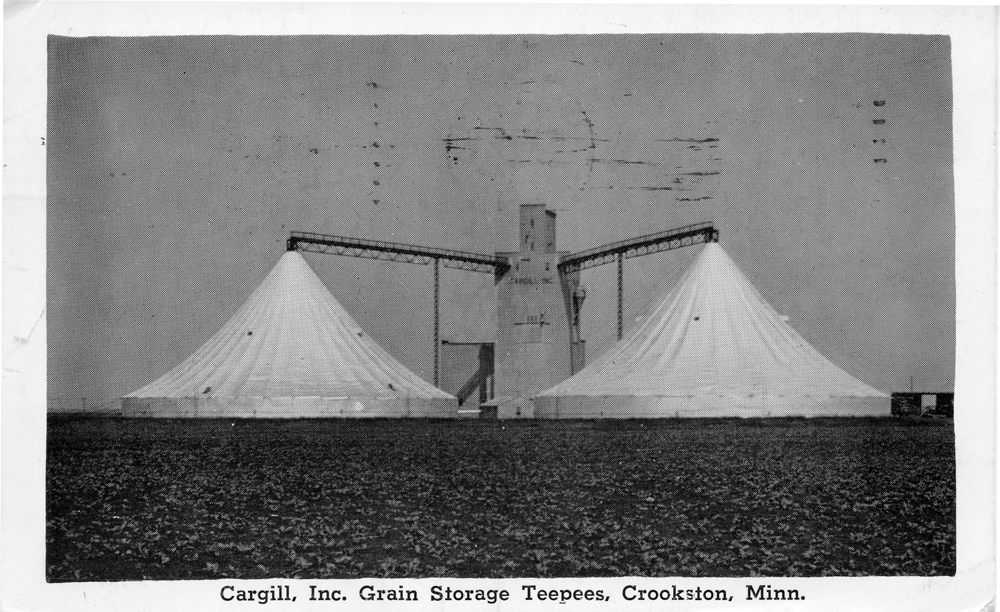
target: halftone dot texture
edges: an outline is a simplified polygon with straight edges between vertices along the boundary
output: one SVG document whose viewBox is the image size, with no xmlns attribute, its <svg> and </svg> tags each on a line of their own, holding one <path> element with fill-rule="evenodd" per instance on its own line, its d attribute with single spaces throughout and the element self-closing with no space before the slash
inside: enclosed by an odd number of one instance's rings
<svg viewBox="0 0 1000 612">
<path fill-rule="evenodd" d="M 140 388 L 176 366 L 223 326 L 279 260 L 291 229 L 487 253 L 516 250 L 518 205 L 539 202 L 558 213 L 557 249 L 570 253 L 688 223 L 713 221 L 723 245 L 766 299 L 814 346 L 853 376 L 884 390 L 908 389 L 911 374 L 918 390 L 949 390 L 954 374 L 954 220 L 952 187 L 950 46 L 947 37 L 861 34 L 776 35 L 386 36 L 50 38 L 47 166 L 49 394 L 55 403 L 92 408 Z M 433 274 L 432 267 L 306 254 L 316 274 L 357 322 L 394 357 L 428 382 L 433 380 Z M 495 340 L 496 296 L 492 275 L 441 269 L 441 340 L 488 343 Z M 659 286 L 672 286 L 697 252 L 685 248 L 625 262 L 623 320 L 626 334 L 643 319 Z M 588 294 L 580 324 L 591 360 L 616 343 L 616 267 L 610 264 L 581 273 Z"/>
<path fill-rule="evenodd" d="M 169 417 L 280 417 L 293 418 L 328 416 L 357 417 L 448 417 L 457 415 L 457 400 L 409 371 L 373 341 L 331 295 L 298 252 L 287 252 L 259 287 L 225 325 L 196 352 L 159 379 L 122 399 L 124 416 Z"/>
<path fill-rule="evenodd" d="M 534 416 L 541 418 L 647 418 L 651 417 L 888 416 L 890 412 L 889 396 L 851 377 L 818 353 L 767 304 L 717 242 L 706 244 L 692 267 L 643 324 L 635 328 L 629 336 L 576 375 L 537 396 Z"/>
</svg>

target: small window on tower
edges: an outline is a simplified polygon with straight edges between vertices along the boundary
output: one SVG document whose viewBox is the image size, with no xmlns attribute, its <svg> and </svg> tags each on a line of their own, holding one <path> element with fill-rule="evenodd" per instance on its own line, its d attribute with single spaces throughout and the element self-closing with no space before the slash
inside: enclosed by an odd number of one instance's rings
<svg viewBox="0 0 1000 612">
<path fill-rule="evenodd" d="M 531 227 L 533 228 L 534 226 L 534 219 L 531 219 L 530 222 Z"/>
</svg>

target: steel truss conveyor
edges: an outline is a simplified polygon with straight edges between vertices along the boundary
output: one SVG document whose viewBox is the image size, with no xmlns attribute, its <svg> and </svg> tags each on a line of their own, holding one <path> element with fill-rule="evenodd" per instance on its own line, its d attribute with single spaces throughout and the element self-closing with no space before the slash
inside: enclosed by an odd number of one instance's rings
<svg viewBox="0 0 1000 612">
<path fill-rule="evenodd" d="M 451 268 L 493 274 L 497 278 L 509 269 L 508 258 L 498 255 L 492 255 L 390 242 L 307 232 L 292 231 L 286 242 L 287 250 L 294 250 L 427 265 L 433 263 L 434 269 L 434 384 L 440 386 L 440 265 Z"/>
<path fill-rule="evenodd" d="M 287 241 L 287 249 L 308 252 L 324 253 L 425 265 L 439 261 L 446 267 L 470 271 L 501 274 L 509 267 L 507 258 L 500 256 L 382 241 L 305 232 L 292 232 Z"/>
<path fill-rule="evenodd" d="M 718 241 L 719 233 L 710 222 L 703 222 L 621 241 L 590 249 L 563 258 L 558 265 L 560 273 L 565 274 L 617 261 L 617 337 L 620 341 L 623 336 L 623 261 L 627 259 L 703 243 Z"/>
<path fill-rule="evenodd" d="M 498 254 L 494 255 L 309 232 L 292 231 L 286 242 L 286 249 L 425 265 L 434 264 L 434 384 L 440 385 L 440 325 L 440 266 L 469 271 L 493 274 L 498 279 L 510 269 L 510 262 L 506 256 Z M 626 259 L 719 240 L 719 233 L 711 223 L 704 222 L 608 244 L 564 257 L 558 263 L 559 273 L 564 275 L 615 261 L 618 265 L 617 283 L 618 339 L 622 338 L 623 261 Z"/>
</svg>

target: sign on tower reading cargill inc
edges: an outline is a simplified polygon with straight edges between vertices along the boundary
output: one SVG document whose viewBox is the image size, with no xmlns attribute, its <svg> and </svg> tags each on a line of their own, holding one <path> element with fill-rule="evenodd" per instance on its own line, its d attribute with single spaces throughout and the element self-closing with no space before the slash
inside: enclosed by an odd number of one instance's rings
<svg viewBox="0 0 1000 612">
<path fill-rule="evenodd" d="M 540 392 L 569 377 L 573 372 L 573 352 L 577 347 L 571 340 L 572 296 L 579 283 L 579 272 L 561 275 L 557 265 L 564 254 L 555 251 L 555 213 L 547 210 L 543 204 L 521 205 L 518 237 L 520 248 L 518 252 L 504 254 L 511 265 L 498 279 L 498 326 L 496 340 L 496 378 L 495 401 L 499 418 L 533 417 L 533 405 L 531 399 Z"/>
<path fill-rule="evenodd" d="M 618 264 L 618 288 L 619 338 L 622 331 L 622 261 L 626 259 L 718 240 L 718 231 L 709 223 L 700 223 L 619 241 L 573 254 L 556 252 L 556 215 L 542 204 L 521 204 L 517 239 L 520 247 L 516 252 L 488 254 L 308 232 L 292 232 L 287 242 L 287 249 L 427 265 L 434 264 L 434 384 L 441 385 L 439 373 L 440 266 L 494 275 L 498 288 L 498 328 L 496 334 L 494 372 L 480 371 L 461 388 L 470 392 L 493 374 L 493 399 L 481 404 L 485 414 L 495 413 L 499 418 L 530 418 L 534 416 L 533 397 L 583 369 L 585 361 L 585 344 L 580 331 L 580 311 L 587 293 L 580 282 L 580 270 L 614 262 Z"/>
</svg>

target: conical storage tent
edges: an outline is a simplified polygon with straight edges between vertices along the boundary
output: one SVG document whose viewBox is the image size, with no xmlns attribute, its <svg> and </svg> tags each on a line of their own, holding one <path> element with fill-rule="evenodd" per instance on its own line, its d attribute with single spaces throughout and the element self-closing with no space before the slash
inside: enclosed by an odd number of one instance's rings
<svg viewBox="0 0 1000 612">
<path fill-rule="evenodd" d="M 329 292 L 298 252 L 288 251 L 248 300 L 212 338 L 181 364 L 157 380 L 122 399 L 122 415 L 133 417 L 305 418 L 310 417 L 457 417 L 457 399 L 428 383 L 402 365 L 370 338 Z"/>
<path fill-rule="evenodd" d="M 889 416 L 890 397 L 852 377 L 815 351 L 762 297 L 718 244 L 708 243 L 687 272 L 646 321 L 604 355 L 572 377 L 535 397 L 535 418 L 765 417 L 772 416 Z"/>
</svg>

